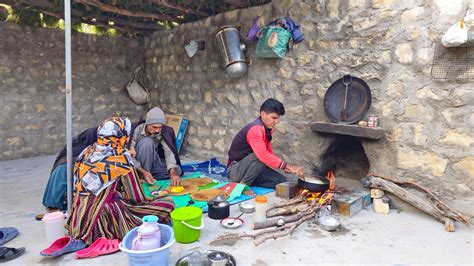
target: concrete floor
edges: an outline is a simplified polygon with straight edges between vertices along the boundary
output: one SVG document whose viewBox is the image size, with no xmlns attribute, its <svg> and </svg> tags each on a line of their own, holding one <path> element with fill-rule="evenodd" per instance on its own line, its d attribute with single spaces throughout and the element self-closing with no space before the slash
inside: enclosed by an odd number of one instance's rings
<svg viewBox="0 0 474 266">
<path fill-rule="evenodd" d="M 306 223 L 300 226 L 293 236 L 275 240 L 270 240 L 255 248 L 250 238 L 210 248 L 229 252 L 235 257 L 239 265 L 318 264 L 456 264 L 474 265 L 474 230 L 457 223 L 457 231 L 453 233 L 444 232 L 444 226 L 432 218 L 418 212 L 391 210 L 390 215 L 379 215 L 370 210 L 364 210 L 350 219 L 341 219 L 343 228 L 333 233 L 322 231 L 314 223 Z M 20 235 L 5 245 L 9 247 L 26 247 L 26 254 L 4 265 L 54 264 L 67 265 L 127 265 L 126 254 L 121 252 L 111 255 L 85 260 L 74 260 L 72 253 L 56 259 L 44 258 L 38 253 L 49 245 L 44 237 L 43 224 L 34 219 L 35 214 L 43 212 L 42 197 L 54 156 L 39 157 L 0 162 L 0 227 L 12 226 L 19 229 Z M 209 219 L 205 214 L 204 219 L 205 227 L 198 242 L 185 245 L 176 243 L 171 247 L 170 264 L 174 264 L 184 252 L 193 248 L 209 248 L 209 242 L 227 231 L 217 221 Z M 244 214 L 243 219 L 248 223 L 234 232 L 250 231 L 250 224 L 253 218 L 252 214 Z M 231 215 L 239 215 L 238 207 L 234 204 L 231 208 Z M 271 193 L 269 201 L 274 202 L 280 200 Z"/>
</svg>

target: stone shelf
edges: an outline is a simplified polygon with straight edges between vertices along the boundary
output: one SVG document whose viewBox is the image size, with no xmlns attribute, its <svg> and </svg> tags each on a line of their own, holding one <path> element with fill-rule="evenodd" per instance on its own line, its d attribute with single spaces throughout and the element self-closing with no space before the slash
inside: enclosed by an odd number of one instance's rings
<svg viewBox="0 0 474 266">
<path fill-rule="evenodd" d="M 312 122 L 311 125 L 311 129 L 316 132 L 319 132 L 337 134 L 346 135 L 377 140 L 382 138 L 384 133 L 382 128 L 377 127 L 377 128 L 362 127 L 357 125 L 348 125 L 331 123 L 323 122 Z"/>
</svg>

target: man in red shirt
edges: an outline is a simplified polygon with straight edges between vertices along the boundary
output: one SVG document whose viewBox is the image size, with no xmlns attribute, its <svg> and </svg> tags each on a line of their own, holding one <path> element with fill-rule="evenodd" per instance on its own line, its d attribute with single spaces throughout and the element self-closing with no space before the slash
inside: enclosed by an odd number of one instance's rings
<svg viewBox="0 0 474 266">
<path fill-rule="evenodd" d="M 249 185 L 270 188 L 275 188 L 276 184 L 287 181 L 288 178 L 277 170 L 282 170 L 286 173 L 292 173 L 300 176 L 304 176 L 304 169 L 300 166 L 287 163 L 273 153 L 271 146 L 272 135 L 274 126 L 279 122 L 280 117 L 286 113 L 283 104 L 275 99 L 269 97 L 262 105 L 260 109 L 260 117 L 243 127 L 234 138 L 228 153 L 229 158 L 228 163 L 228 176 L 231 181 L 243 183 Z"/>
</svg>

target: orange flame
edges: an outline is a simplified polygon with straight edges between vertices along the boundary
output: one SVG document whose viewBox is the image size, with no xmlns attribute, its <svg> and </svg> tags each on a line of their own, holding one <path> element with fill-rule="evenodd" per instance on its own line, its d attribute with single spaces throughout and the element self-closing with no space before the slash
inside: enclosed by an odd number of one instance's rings
<svg viewBox="0 0 474 266">
<path fill-rule="evenodd" d="M 333 191 L 335 188 L 335 174 L 334 170 L 329 170 L 327 173 L 327 178 L 329 179 L 330 183 L 329 190 Z"/>
</svg>

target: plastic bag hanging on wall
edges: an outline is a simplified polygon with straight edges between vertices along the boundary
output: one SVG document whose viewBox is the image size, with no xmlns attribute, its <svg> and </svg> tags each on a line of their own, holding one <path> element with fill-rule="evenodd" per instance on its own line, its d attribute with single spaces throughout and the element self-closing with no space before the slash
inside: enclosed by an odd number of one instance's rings
<svg viewBox="0 0 474 266">
<path fill-rule="evenodd" d="M 246 72 L 248 67 L 248 63 L 244 56 L 245 45 L 240 43 L 240 36 L 239 31 L 236 27 L 230 26 L 224 26 L 217 32 L 216 37 L 218 41 L 219 45 L 224 61 L 225 66 L 225 70 L 228 76 L 232 78 L 237 78 L 243 76 Z"/>
<path fill-rule="evenodd" d="M 185 50 L 187 54 L 190 58 L 194 56 L 197 53 L 195 52 L 201 51 L 205 49 L 205 41 L 203 40 L 191 40 L 189 43 L 184 46 Z"/>
<path fill-rule="evenodd" d="M 260 30 L 259 25 L 259 16 L 257 16 L 253 24 L 249 30 L 247 34 L 247 40 L 254 42 L 258 41 L 258 34 Z"/>
<path fill-rule="evenodd" d="M 132 76 L 127 83 L 125 87 L 129 95 L 129 96 L 135 104 L 140 105 L 145 104 L 150 102 L 151 100 L 150 92 L 143 81 L 139 72 L 140 72 L 141 68 L 139 66 L 134 72 Z"/>
</svg>

